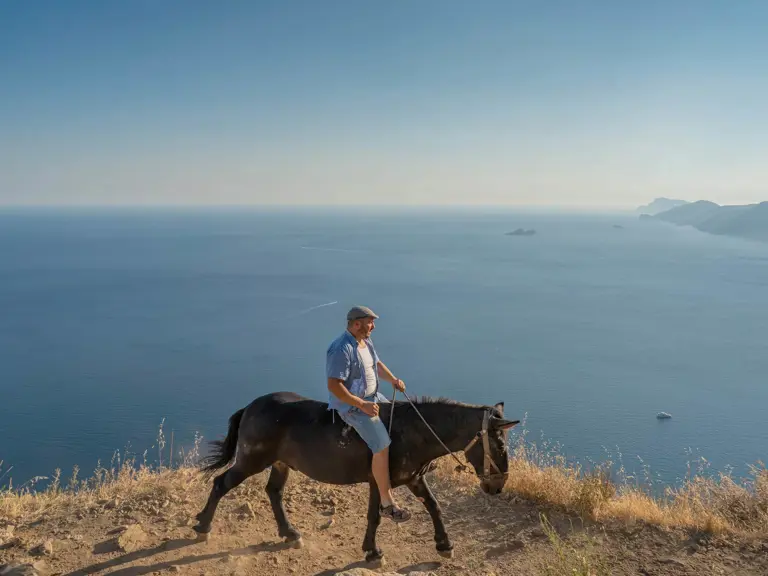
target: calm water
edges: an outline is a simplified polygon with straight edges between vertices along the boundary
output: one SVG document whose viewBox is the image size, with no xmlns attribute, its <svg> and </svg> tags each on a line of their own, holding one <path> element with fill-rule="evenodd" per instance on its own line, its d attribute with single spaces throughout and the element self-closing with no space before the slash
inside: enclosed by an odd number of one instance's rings
<svg viewBox="0 0 768 576">
<path fill-rule="evenodd" d="M 370 305 L 382 316 L 374 336 L 381 356 L 416 394 L 446 395 L 473 402 L 506 402 L 508 416 L 527 418 L 528 436 L 561 443 L 568 457 L 603 459 L 606 448 L 615 459 L 619 449 L 628 468 L 639 468 L 638 455 L 668 482 L 684 475 L 689 447 L 720 469 L 765 459 L 768 440 L 768 246 L 702 234 L 692 230 L 645 223 L 628 216 L 569 216 L 513 213 L 449 212 L 404 214 L 161 211 L 7 212 L 0 214 L 0 458 L 17 485 L 31 476 L 78 464 L 86 473 L 118 449 L 139 453 L 151 448 L 162 417 L 167 436 L 187 445 L 197 430 L 209 440 L 225 433 L 228 416 L 256 396 L 269 391 L 290 390 L 325 399 L 324 356 L 327 343 L 343 329 L 345 309 L 356 302 Z M 520 227 L 538 229 L 534 237 L 507 237 L 504 232 Z M 673 420 L 657 421 L 656 412 L 671 411 Z"/>
</svg>

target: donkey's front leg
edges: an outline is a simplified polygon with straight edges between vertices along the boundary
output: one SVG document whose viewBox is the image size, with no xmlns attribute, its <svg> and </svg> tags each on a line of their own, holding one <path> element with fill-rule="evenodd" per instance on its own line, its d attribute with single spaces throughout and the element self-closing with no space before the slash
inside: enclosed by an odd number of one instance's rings
<svg viewBox="0 0 768 576">
<path fill-rule="evenodd" d="M 383 564 L 383 551 L 376 546 L 376 532 L 381 521 L 380 506 L 380 496 L 378 488 L 372 477 L 369 482 L 369 504 L 367 518 L 368 524 L 362 548 L 365 554 L 365 561 L 371 563 Z"/>
<path fill-rule="evenodd" d="M 407 485 L 411 491 L 425 506 L 432 520 L 435 532 L 434 538 L 437 551 L 442 557 L 453 558 L 453 545 L 450 540 L 444 526 L 441 509 L 423 476 L 419 476 Z"/>
</svg>

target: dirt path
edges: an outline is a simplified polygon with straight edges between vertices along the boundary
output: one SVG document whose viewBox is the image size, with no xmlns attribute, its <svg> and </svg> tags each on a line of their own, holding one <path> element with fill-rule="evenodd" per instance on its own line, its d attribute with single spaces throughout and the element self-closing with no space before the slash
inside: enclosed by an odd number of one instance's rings
<svg viewBox="0 0 768 576">
<path fill-rule="evenodd" d="M 0 564 L 35 563 L 37 573 L 69 575 L 106 574 L 129 576 L 166 573 L 225 575 L 258 574 L 331 576 L 354 568 L 366 568 L 361 549 L 367 506 L 367 487 L 336 488 L 314 482 L 294 473 L 285 493 L 286 511 L 305 539 L 303 549 L 287 548 L 277 537 L 275 523 L 263 489 L 267 474 L 254 477 L 227 496 L 220 505 L 208 543 L 197 543 L 190 525 L 207 497 L 209 487 L 187 473 L 147 491 L 138 490 L 115 500 L 75 504 L 12 525 L 0 519 Z M 397 494 L 416 512 L 411 522 L 399 526 L 383 521 L 378 533 L 378 544 L 386 554 L 386 566 L 378 572 L 433 572 L 437 575 L 573 574 L 568 566 L 561 563 L 555 547 L 542 529 L 539 515 L 544 511 L 563 541 L 565 561 L 579 563 L 579 556 L 586 555 L 592 568 L 576 574 L 694 574 L 768 575 L 768 540 L 754 541 L 699 536 L 641 525 L 629 526 L 584 525 L 578 519 L 540 508 L 512 497 L 487 497 L 468 481 L 438 471 L 429 478 L 444 512 L 447 529 L 456 547 L 454 559 L 441 558 L 434 549 L 432 522 L 422 505 L 401 489 Z"/>
</svg>

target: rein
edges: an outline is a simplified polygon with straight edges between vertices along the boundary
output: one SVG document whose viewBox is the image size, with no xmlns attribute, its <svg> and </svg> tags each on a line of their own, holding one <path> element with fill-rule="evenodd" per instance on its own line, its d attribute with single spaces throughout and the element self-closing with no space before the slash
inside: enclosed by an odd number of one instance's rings
<svg viewBox="0 0 768 576">
<path fill-rule="evenodd" d="M 468 451 L 482 438 L 483 444 L 484 459 L 483 472 L 483 478 L 491 478 L 495 476 L 504 475 L 490 456 L 490 446 L 488 438 L 488 433 L 490 414 L 489 410 L 485 410 L 483 420 L 482 430 L 478 432 L 462 451 L 463 451 L 466 457 Z M 466 470 L 467 466 L 460 461 L 456 456 L 444 443 L 428 423 L 406 392 L 402 391 L 410 405 L 415 411 L 430 432 L 445 450 L 447 455 L 450 455 L 458 464 L 461 471 Z M 397 389 L 395 389 L 393 395 L 389 423 L 389 431 L 390 437 L 392 427 Z M 495 470 L 495 474 L 490 473 L 491 466 Z"/>
</svg>

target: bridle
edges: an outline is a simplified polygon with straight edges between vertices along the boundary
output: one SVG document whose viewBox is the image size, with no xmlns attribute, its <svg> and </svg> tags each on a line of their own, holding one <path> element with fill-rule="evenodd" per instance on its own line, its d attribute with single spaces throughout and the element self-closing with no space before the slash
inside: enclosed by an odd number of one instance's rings
<svg viewBox="0 0 768 576">
<path fill-rule="evenodd" d="M 491 456 L 490 443 L 488 435 L 491 413 L 490 409 L 485 409 L 483 419 L 482 428 L 467 445 L 462 451 L 468 461 L 468 453 L 480 439 L 482 439 L 483 453 L 483 474 L 480 479 L 486 481 L 499 477 L 506 478 L 508 474 L 501 471 Z M 444 443 L 433 429 L 426 421 L 421 413 L 407 394 L 403 392 L 409 403 L 432 434 L 446 451 L 459 465 L 459 470 L 466 470 L 467 466 L 460 461 L 456 456 Z M 391 405 L 389 428 L 390 436 L 392 426 L 397 389 L 395 391 Z M 496 471 L 491 474 L 491 467 Z"/>
<path fill-rule="evenodd" d="M 468 444 L 463 451 L 468 460 L 468 451 L 482 438 L 483 452 L 483 474 L 482 479 L 490 479 L 501 476 L 505 477 L 507 474 L 501 472 L 491 456 L 490 451 L 490 443 L 488 435 L 490 416 L 490 410 L 486 409 L 484 413 L 482 428 Z M 491 475 L 490 471 L 491 466 L 496 472 Z M 506 452 L 506 444 L 505 449 Z"/>
</svg>

